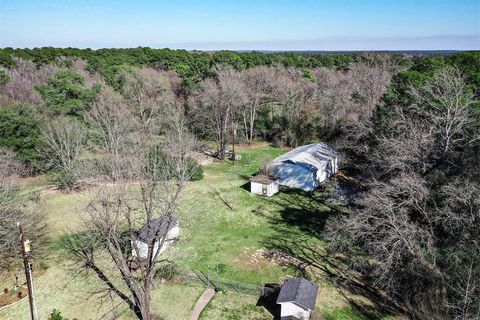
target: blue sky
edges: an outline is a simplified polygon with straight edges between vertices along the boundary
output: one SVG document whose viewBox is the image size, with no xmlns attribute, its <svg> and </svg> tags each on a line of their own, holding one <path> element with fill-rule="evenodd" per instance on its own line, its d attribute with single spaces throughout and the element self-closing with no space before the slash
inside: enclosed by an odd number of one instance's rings
<svg viewBox="0 0 480 320">
<path fill-rule="evenodd" d="M 163 47 L 212 50 L 216 49 L 299 50 L 334 50 L 459 49 L 480 49 L 480 0 L 265 0 L 192 0 L 176 1 L 130 0 L 0 0 L 0 46 L 25 47 L 48 46 L 92 48 L 149 46 L 156 48 Z"/>
</svg>

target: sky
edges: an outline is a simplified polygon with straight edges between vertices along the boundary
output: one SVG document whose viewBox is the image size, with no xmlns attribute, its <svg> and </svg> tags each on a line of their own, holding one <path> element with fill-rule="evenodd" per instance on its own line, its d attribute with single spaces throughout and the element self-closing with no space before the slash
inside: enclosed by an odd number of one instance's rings
<svg viewBox="0 0 480 320">
<path fill-rule="evenodd" d="M 465 50 L 480 49 L 480 0 L 274 0 L 156 0 L 0 0 L 0 47 L 39 47 L 43 46 L 93 48 L 148 46 L 154 48 L 175 48 L 209 50 L 227 49 L 232 50 Z"/>
</svg>

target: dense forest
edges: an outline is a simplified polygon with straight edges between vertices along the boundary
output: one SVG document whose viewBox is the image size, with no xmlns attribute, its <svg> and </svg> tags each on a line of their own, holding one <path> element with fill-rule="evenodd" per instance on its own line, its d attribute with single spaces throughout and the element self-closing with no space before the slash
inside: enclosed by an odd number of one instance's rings
<svg viewBox="0 0 480 320">
<path fill-rule="evenodd" d="M 0 49 L 0 177 L 5 178 L 15 170 L 25 176 L 45 173 L 60 187 L 74 190 L 83 180 L 102 175 L 112 180 L 138 178 L 147 173 L 157 183 L 158 174 L 192 180 L 201 178 L 200 167 L 188 154 L 188 150 L 203 148 L 194 138 L 215 143 L 217 157 L 222 159 L 233 141 L 247 143 L 263 140 L 284 147 L 294 147 L 314 141 L 325 141 L 342 151 L 342 173 L 356 182 L 356 193 L 338 217 L 330 219 L 321 237 L 328 245 L 329 262 L 340 261 L 348 268 L 341 271 L 344 277 L 381 293 L 382 308 L 393 308 L 418 319 L 474 319 L 480 316 L 480 65 L 480 52 L 469 52 L 446 55 L 410 56 L 399 54 L 314 54 L 242 52 L 191 52 L 179 50 L 141 48 L 131 49 L 64 49 L 52 48 L 18 49 Z M 0 192 L 1 230 L 10 230 L 18 216 L 30 214 L 29 225 L 40 239 L 43 235 L 37 213 L 27 212 L 13 200 L 16 192 L 5 183 Z M 2 263 L 7 263 L 16 250 L 8 243 L 9 232 L 3 232 Z M 182 156 L 174 171 L 157 173 L 166 162 L 177 160 Z M 130 170 L 139 155 L 147 159 L 148 166 Z M 135 304 L 143 304 L 135 300 L 132 311 L 142 314 Z M 328 271 L 336 270 L 333 262 Z"/>
</svg>

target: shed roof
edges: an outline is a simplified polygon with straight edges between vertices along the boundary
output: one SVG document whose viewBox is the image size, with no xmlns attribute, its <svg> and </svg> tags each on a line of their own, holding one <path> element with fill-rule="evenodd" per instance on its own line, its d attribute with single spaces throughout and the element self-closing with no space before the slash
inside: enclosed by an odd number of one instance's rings
<svg viewBox="0 0 480 320">
<path fill-rule="evenodd" d="M 309 166 L 318 169 L 324 168 L 328 162 L 335 158 L 339 156 L 339 153 L 332 148 L 326 144 L 322 143 L 318 143 L 316 144 L 311 144 L 298 147 L 273 160 L 271 163 L 276 164 L 283 162 L 288 162 L 296 164 Z"/>
<path fill-rule="evenodd" d="M 178 220 L 174 217 L 169 217 L 163 216 L 163 217 L 152 219 L 149 224 L 145 224 L 137 233 L 137 239 L 143 242 L 147 242 L 150 235 L 151 238 L 157 233 L 160 238 L 167 234 L 173 228 L 178 225 Z"/>
<path fill-rule="evenodd" d="M 276 302 L 279 303 L 290 302 L 294 302 L 308 309 L 313 310 L 315 303 L 318 290 L 318 286 L 304 278 L 293 278 L 286 280 L 283 284 Z"/>
<path fill-rule="evenodd" d="M 270 184 L 278 180 L 279 179 L 275 177 L 270 175 L 255 175 L 257 176 L 253 176 L 249 179 L 251 182 L 255 182 L 263 184 Z"/>
</svg>

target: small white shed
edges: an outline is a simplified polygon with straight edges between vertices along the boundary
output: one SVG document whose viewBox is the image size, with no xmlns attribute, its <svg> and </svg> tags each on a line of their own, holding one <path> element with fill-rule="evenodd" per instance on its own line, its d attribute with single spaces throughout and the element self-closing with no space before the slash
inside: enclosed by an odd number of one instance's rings
<svg viewBox="0 0 480 320">
<path fill-rule="evenodd" d="M 296 148 L 277 158 L 270 162 L 268 169 L 269 174 L 279 178 L 279 183 L 286 186 L 307 191 L 312 191 L 316 189 L 320 183 L 335 174 L 338 170 L 338 161 L 339 153 L 327 145 L 322 143 L 316 143 L 303 146 Z"/>
<path fill-rule="evenodd" d="M 263 175 L 257 175 L 250 178 L 250 187 L 251 193 L 259 194 L 265 196 L 270 197 L 277 193 L 279 189 L 279 179 L 273 176 Z"/>
<path fill-rule="evenodd" d="M 317 294 L 319 289 L 317 285 L 303 278 L 292 278 L 287 280 L 283 283 L 276 302 L 281 305 L 281 319 L 293 319 L 306 320 L 310 319 L 311 313 L 315 306 Z"/>
<path fill-rule="evenodd" d="M 149 224 L 144 225 L 136 234 L 136 240 L 131 241 L 132 251 L 132 256 L 144 259 L 147 259 L 148 253 L 148 242 L 153 240 L 156 236 L 161 241 L 156 241 L 153 248 L 153 256 L 155 256 L 157 251 L 159 255 L 168 248 L 175 239 L 178 238 L 179 232 L 179 223 L 176 218 L 168 217 L 160 217 L 162 218 L 152 219 Z M 163 239 L 163 243 L 159 249 L 159 244 Z"/>
</svg>

